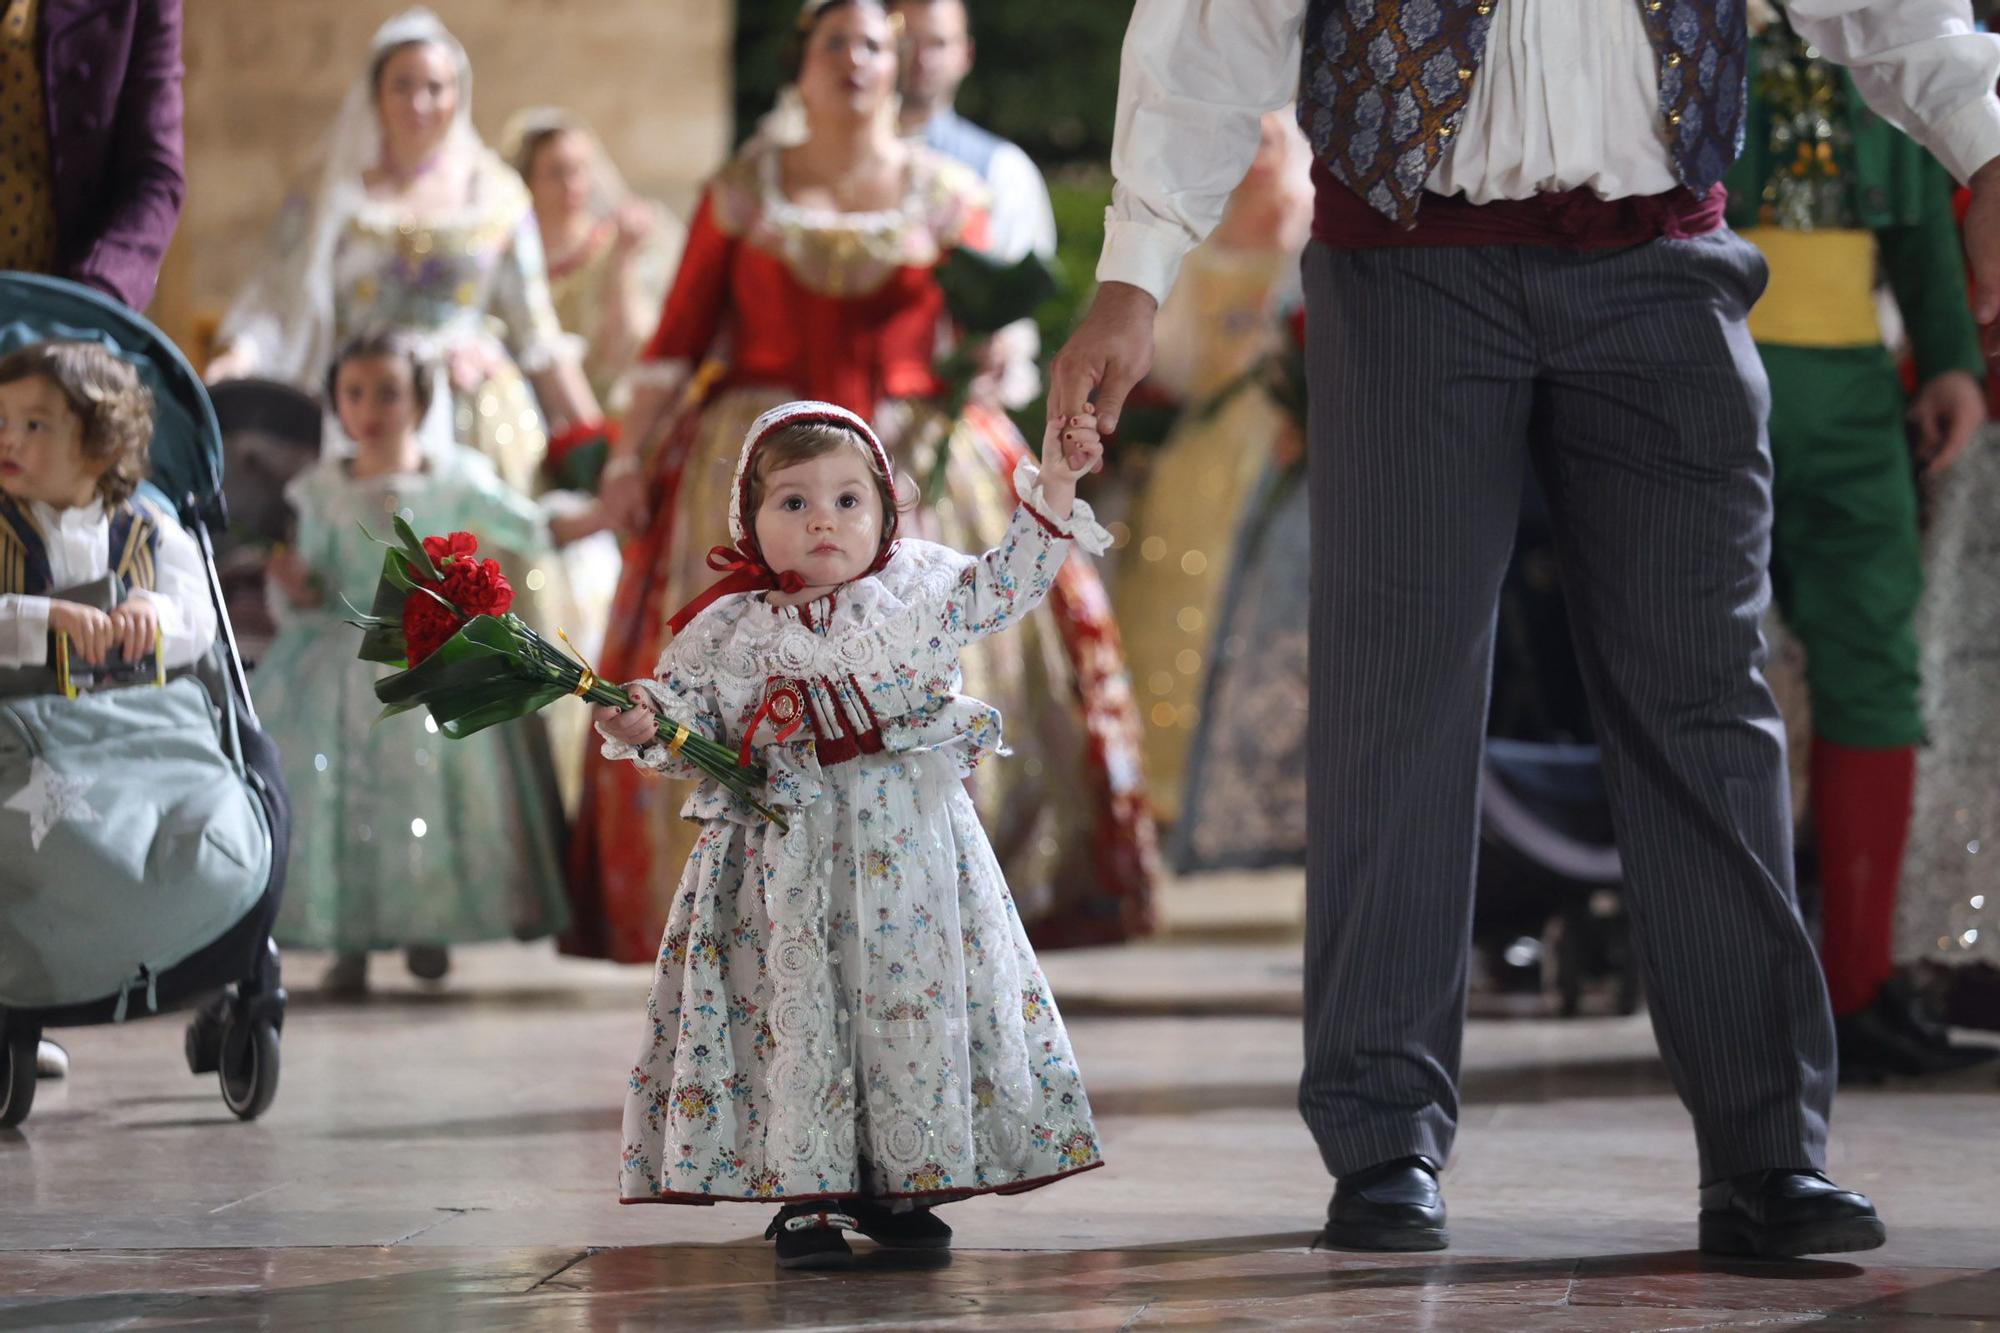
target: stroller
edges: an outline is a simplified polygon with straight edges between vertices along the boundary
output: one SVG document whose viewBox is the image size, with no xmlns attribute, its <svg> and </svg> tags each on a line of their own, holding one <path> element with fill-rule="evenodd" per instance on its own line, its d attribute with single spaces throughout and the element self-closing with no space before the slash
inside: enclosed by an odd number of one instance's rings
<svg viewBox="0 0 2000 1333">
<path fill-rule="evenodd" d="M 0 786 L 22 788 L 0 811 L 0 1128 L 18 1125 L 30 1111 L 35 1091 L 37 1048 L 44 1029 L 122 1021 L 130 1014 L 204 1001 L 184 1031 L 190 1072 L 218 1074 L 224 1103 L 241 1120 L 267 1110 L 276 1091 L 286 998 L 271 932 L 288 858 L 289 807 L 276 751 L 258 727 L 208 535 L 225 527 L 221 435 L 206 391 L 190 365 L 156 327 L 123 306 L 69 282 L 19 273 L 0 274 L 0 354 L 49 337 L 104 343 L 133 365 L 156 397 L 150 479 L 140 493 L 164 514 L 175 516 L 200 548 L 219 622 L 216 643 L 205 658 L 170 680 L 67 697 L 43 684 L 0 700 Z M 76 799 L 73 822 L 37 823 L 33 844 L 21 800 L 47 804 L 46 788 Z M 135 797 L 117 804 L 100 793 L 116 789 Z"/>
<path fill-rule="evenodd" d="M 291 509 L 285 497 L 286 485 L 318 461 L 324 414 L 320 402 L 288 384 L 263 379 L 233 379 L 210 387 L 210 398 L 222 431 L 224 492 L 228 514 L 227 528 L 212 532 L 215 560 L 240 658 L 253 671 L 275 635 L 277 626 L 266 596 L 266 568 L 274 547 L 293 538 Z"/>
</svg>

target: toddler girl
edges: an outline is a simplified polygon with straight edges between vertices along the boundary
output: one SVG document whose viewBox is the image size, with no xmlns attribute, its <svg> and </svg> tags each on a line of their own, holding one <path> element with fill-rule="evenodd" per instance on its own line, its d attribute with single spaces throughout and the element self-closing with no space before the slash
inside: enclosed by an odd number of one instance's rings
<svg viewBox="0 0 2000 1333">
<path fill-rule="evenodd" d="M 789 825 L 767 823 L 713 780 L 701 783 L 682 813 L 703 827 L 674 901 L 648 1008 L 648 1033 L 627 1089 L 621 1183 L 625 1202 L 777 1201 L 771 1231 L 782 1267 L 827 1267 L 850 1259 L 844 1228 L 891 1247 L 945 1248 L 951 1232 L 930 1208 L 974 1194 L 1020 1192 L 1101 1165 L 1097 1135 L 1070 1045 L 962 780 L 1001 744 L 998 713 L 960 692 L 959 649 L 1018 620 L 1045 596 L 1073 540 L 1099 551 L 1110 539 L 1074 495 L 1075 480 L 1102 456 L 1093 418 L 1074 418 L 1045 442 L 1041 474 L 1025 462 L 1015 478 L 1020 504 L 1000 546 L 978 558 L 897 535 L 899 504 L 889 461 L 873 430 L 852 412 L 824 402 L 796 402 L 771 410 L 753 424 L 739 459 L 730 524 L 736 544 L 709 557 L 728 576 L 679 616 L 654 678 L 633 683 L 630 711 L 597 710 L 606 753 L 684 779 L 702 775 L 675 755 L 679 727 L 741 745 L 768 768 L 765 799 Z"/>
<path fill-rule="evenodd" d="M 481 454 L 455 444 L 427 456 L 418 434 L 435 377 L 411 334 L 393 333 L 359 337 L 341 350 L 329 375 L 328 393 L 351 449 L 332 449 L 286 491 L 297 521 L 296 544 L 271 560 L 272 603 L 281 627 L 252 681 L 256 705 L 283 756 L 294 818 L 288 886 L 275 931 L 281 944 L 337 951 L 322 988 L 349 995 L 366 986 L 367 950 L 401 948 L 411 973 L 429 981 L 445 975 L 449 944 L 550 935 L 565 925 L 560 866 L 563 826 L 546 739 L 535 717 L 450 741 L 418 713 L 375 722 L 382 708 L 372 689 L 383 668 L 359 661 L 347 603 L 365 610 L 372 602 L 385 551 L 362 530 L 386 535 L 396 513 L 428 533 L 471 531 L 519 584 L 536 586 L 532 561 L 547 566 L 550 529 L 540 508 L 508 487 Z"/>
</svg>

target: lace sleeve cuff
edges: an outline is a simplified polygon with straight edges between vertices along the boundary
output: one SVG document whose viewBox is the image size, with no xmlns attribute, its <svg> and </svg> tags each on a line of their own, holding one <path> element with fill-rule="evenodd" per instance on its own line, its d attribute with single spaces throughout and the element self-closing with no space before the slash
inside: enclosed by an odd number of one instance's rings
<svg viewBox="0 0 2000 1333">
<path fill-rule="evenodd" d="M 1060 539 L 1073 541 L 1090 555 L 1101 555 L 1110 549 L 1113 539 L 1109 531 L 1097 523 L 1092 506 L 1080 499 L 1073 500 L 1071 516 L 1066 524 L 1053 519 L 1040 482 L 1040 468 L 1031 460 L 1024 460 L 1017 466 L 1014 476 L 1017 495 L 1037 521 L 1050 535 Z"/>
<path fill-rule="evenodd" d="M 600 729 L 603 742 L 601 754 L 607 760 L 627 760 L 674 777 L 697 778 L 702 776 L 694 766 L 673 754 L 664 741 L 656 738 L 637 747 L 606 737 Z M 660 719 L 683 724 L 694 730 L 701 730 L 701 722 L 692 702 L 667 689 L 656 679 L 642 679 L 626 683 L 624 688 L 636 698 L 643 698 L 651 705 Z"/>
</svg>

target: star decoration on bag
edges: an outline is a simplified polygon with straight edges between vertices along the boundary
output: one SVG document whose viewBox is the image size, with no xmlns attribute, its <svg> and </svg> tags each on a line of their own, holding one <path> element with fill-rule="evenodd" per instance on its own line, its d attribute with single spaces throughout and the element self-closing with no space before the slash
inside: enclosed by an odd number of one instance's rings
<svg viewBox="0 0 2000 1333">
<path fill-rule="evenodd" d="M 48 833 L 56 824 L 67 821 L 82 823 L 98 821 L 99 815 L 84 798 L 84 794 L 94 783 L 94 779 L 65 775 L 37 755 L 32 761 L 29 780 L 23 788 L 5 802 L 4 809 L 24 812 L 29 818 L 32 848 L 38 851 Z"/>
</svg>

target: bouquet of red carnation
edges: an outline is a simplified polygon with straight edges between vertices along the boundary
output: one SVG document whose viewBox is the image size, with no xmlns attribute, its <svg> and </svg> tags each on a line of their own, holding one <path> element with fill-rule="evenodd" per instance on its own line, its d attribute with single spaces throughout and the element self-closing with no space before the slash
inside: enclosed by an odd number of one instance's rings
<svg viewBox="0 0 2000 1333">
<path fill-rule="evenodd" d="M 624 709 L 634 702 L 623 688 L 600 679 L 583 661 L 558 648 L 510 611 L 514 594 L 497 561 L 478 557 L 477 537 L 465 531 L 420 539 L 399 516 L 394 524 L 398 542 L 387 543 L 381 577 L 369 612 L 349 621 L 363 631 L 359 658 L 404 668 L 375 683 L 385 717 L 425 707 L 446 737 L 458 740 L 488 727 L 531 714 L 566 695 Z M 766 781 L 762 766 L 740 764 L 734 749 L 663 718 L 658 733 L 672 749 L 783 829 L 785 820 L 752 796 Z"/>
</svg>

